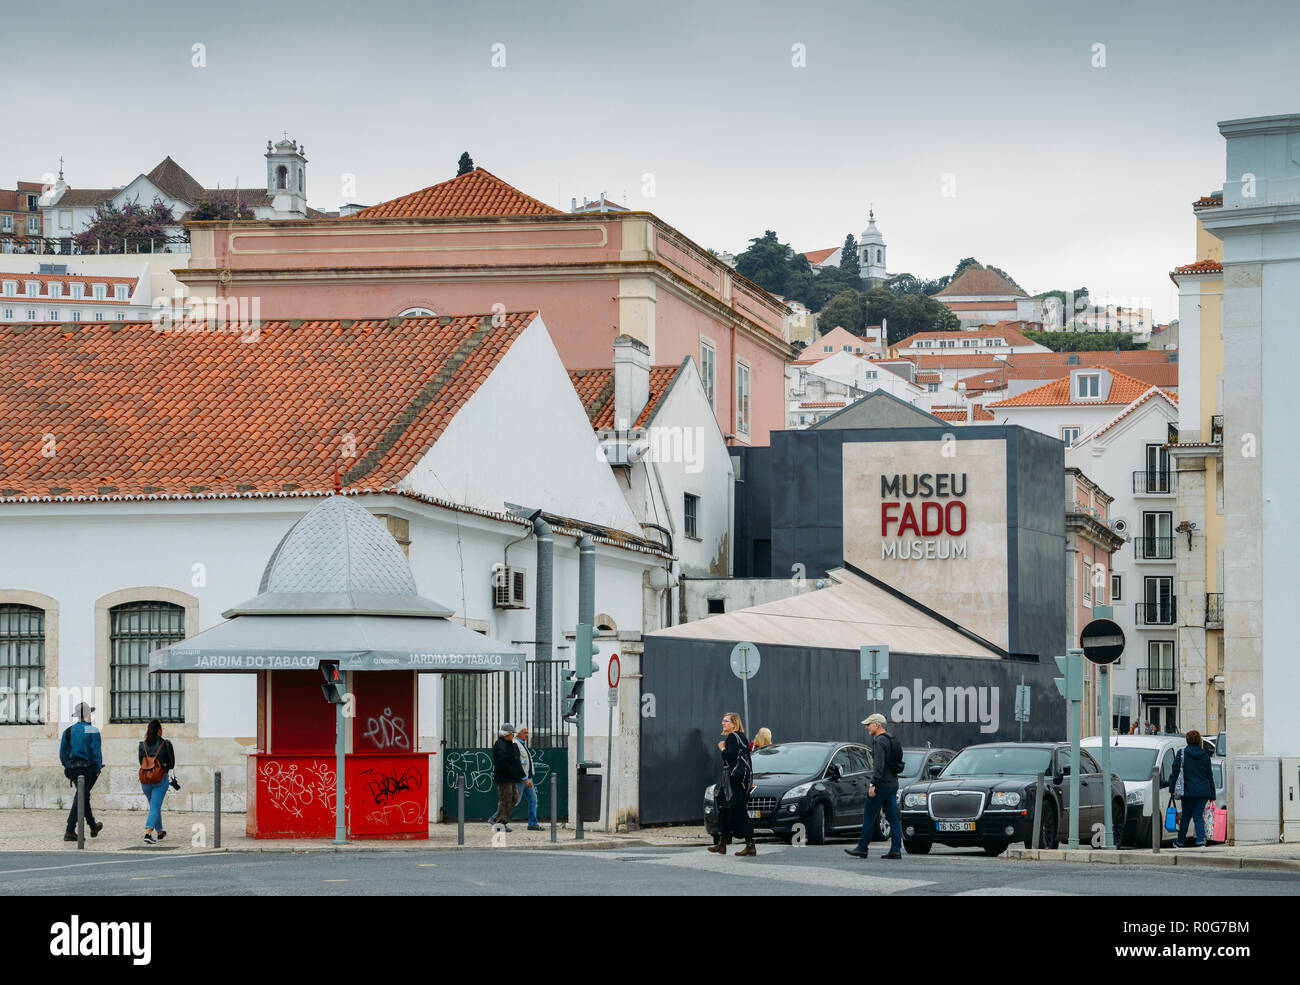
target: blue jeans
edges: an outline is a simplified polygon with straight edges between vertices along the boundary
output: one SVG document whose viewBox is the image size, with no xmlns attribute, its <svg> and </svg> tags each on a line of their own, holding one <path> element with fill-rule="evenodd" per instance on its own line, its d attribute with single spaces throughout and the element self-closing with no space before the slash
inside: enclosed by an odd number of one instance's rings
<svg viewBox="0 0 1300 985">
<path fill-rule="evenodd" d="M 876 795 L 868 798 L 865 804 L 861 836 L 856 851 L 866 853 L 875 830 L 876 819 L 882 808 L 890 826 L 890 853 L 901 854 L 902 844 L 902 836 L 898 808 L 898 786 L 894 785 L 887 787 L 876 786 Z"/>
<path fill-rule="evenodd" d="M 160 782 L 150 785 L 142 785 L 142 791 L 149 803 L 149 810 L 145 826 L 156 831 L 162 830 L 162 821 L 161 812 L 163 800 L 168 786 L 168 781 L 165 776 Z"/>
<path fill-rule="evenodd" d="M 534 778 L 531 786 L 525 782 L 519 784 L 517 801 L 527 801 L 528 824 L 531 827 L 538 826 L 536 781 Z"/>
<path fill-rule="evenodd" d="M 1179 821 L 1176 843 L 1182 845 L 1185 841 L 1189 819 L 1193 821 L 1195 826 L 1196 844 L 1202 847 L 1206 842 L 1206 836 L 1204 816 L 1204 811 L 1209 799 L 1205 797 L 1185 797 L 1181 802 L 1181 813 Z"/>
</svg>

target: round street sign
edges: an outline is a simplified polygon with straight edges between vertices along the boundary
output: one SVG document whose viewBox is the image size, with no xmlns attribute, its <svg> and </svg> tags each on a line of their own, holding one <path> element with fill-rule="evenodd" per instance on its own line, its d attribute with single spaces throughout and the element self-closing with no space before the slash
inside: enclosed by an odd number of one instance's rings
<svg viewBox="0 0 1300 985">
<path fill-rule="evenodd" d="M 619 682 L 621 670 L 621 665 L 617 654 L 611 654 L 608 664 L 607 677 L 609 686 L 611 690 L 617 688 Z"/>
<path fill-rule="evenodd" d="M 1123 653 L 1125 645 L 1125 636 L 1120 626 L 1110 619 L 1094 619 L 1081 631 L 1080 644 L 1086 658 L 1096 664 L 1109 664 L 1119 659 Z"/>
<path fill-rule="evenodd" d="M 761 661 L 759 650 L 756 645 L 747 642 L 737 643 L 730 654 L 730 664 L 733 674 L 738 678 L 744 680 L 752 679 L 758 672 Z"/>
</svg>

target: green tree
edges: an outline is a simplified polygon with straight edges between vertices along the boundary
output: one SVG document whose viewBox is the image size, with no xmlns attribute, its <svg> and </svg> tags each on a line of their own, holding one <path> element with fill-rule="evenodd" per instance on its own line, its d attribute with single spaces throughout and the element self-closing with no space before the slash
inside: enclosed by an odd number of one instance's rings
<svg viewBox="0 0 1300 985">
<path fill-rule="evenodd" d="M 474 170 L 475 166 L 467 150 L 466 151 L 459 157 L 458 166 L 457 177 L 468 173 Z"/>
<path fill-rule="evenodd" d="M 863 336 L 867 323 L 869 307 L 866 297 L 860 292 L 855 290 L 843 290 L 827 301 L 818 314 L 818 330 L 822 335 L 838 326 L 842 327 L 854 335 Z"/>
<path fill-rule="evenodd" d="M 858 245 L 855 236 L 851 233 L 846 236 L 841 254 L 840 270 L 851 275 L 856 278 L 860 278 L 861 271 L 858 253 Z"/>
<path fill-rule="evenodd" d="M 886 327 L 886 344 L 892 345 L 914 333 L 932 331 L 957 331 L 960 326 L 959 319 L 943 304 L 924 294 L 911 293 L 900 298 L 887 288 L 875 288 L 866 295 L 869 311 L 868 324 L 874 325 L 884 323 Z"/>
<path fill-rule="evenodd" d="M 767 230 L 762 237 L 751 239 L 749 248 L 737 256 L 736 268 L 739 273 L 767 291 L 809 305 L 809 291 L 814 275 L 806 257 L 796 253 L 789 245 L 780 242 L 775 231 Z"/>
<path fill-rule="evenodd" d="M 89 226 L 73 238 L 82 253 L 126 253 L 149 252 L 163 248 L 176 222 L 172 209 L 156 197 L 151 206 L 143 206 L 133 201 L 118 209 L 110 200 L 98 206 Z"/>
<path fill-rule="evenodd" d="M 829 267 L 812 276 L 806 290 L 806 298 L 800 298 L 812 311 L 819 311 L 833 297 L 844 291 L 854 291 L 861 293 L 863 284 L 859 276 L 845 271 L 839 267 Z"/>
<path fill-rule="evenodd" d="M 958 262 L 949 280 L 955 280 L 966 268 L 974 266 L 976 267 L 981 266 L 975 258 L 971 257 L 967 257 Z"/>
<path fill-rule="evenodd" d="M 1036 332 L 1028 331 L 1023 333 L 1025 337 L 1054 351 L 1061 352 L 1088 352 L 1145 349 L 1146 345 L 1135 343 L 1133 334 L 1123 333 L 1095 332 Z"/>
</svg>

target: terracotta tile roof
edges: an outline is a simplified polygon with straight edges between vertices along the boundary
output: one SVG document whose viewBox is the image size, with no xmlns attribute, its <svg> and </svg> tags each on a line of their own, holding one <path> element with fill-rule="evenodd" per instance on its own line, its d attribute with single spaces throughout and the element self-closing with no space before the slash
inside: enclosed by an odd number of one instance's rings
<svg viewBox="0 0 1300 985">
<path fill-rule="evenodd" d="M 1106 400 L 1076 400 L 1072 398 L 1071 381 L 1068 375 L 1008 399 L 989 404 L 990 408 L 1053 406 L 1126 405 L 1145 394 L 1153 385 L 1113 368 L 1104 367 L 1112 374 L 1112 383 Z M 1177 400 L 1172 394 L 1164 393 L 1171 400 Z M 1072 369 L 1089 367 L 1069 367 Z"/>
<path fill-rule="evenodd" d="M 1151 387 L 1148 391 L 1129 404 L 1124 410 L 1107 424 L 1091 434 L 1088 438 L 1096 438 L 1113 428 L 1122 420 L 1150 400 L 1162 396 L 1168 399 L 1171 404 L 1176 406 L 1176 398 L 1157 387 Z"/>
<path fill-rule="evenodd" d="M 925 371 L 916 373 L 916 382 L 921 383 L 938 382 L 943 378 L 939 372 L 931 371 Z"/>
<path fill-rule="evenodd" d="M 1181 275 L 1222 274 L 1223 269 L 1222 263 L 1211 259 L 1207 259 L 1176 267 L 1169 275 L 1171 280 L 1177 283 L 1176 276 Z"/>
<path fill-rule="evenodd" d="M 964 368 L 968 369 L 995 368 L 1002 365 L 1004 360 L 997 356 L 990 354 L 962 353 L 953 349 L 943 353 L 908 353 L 904 357 L 915 363 L 919 369 L 930 369 L 939 370 Z"/>
<path fill-rule="evenodd" d="M 894 346 L 899 349 L 911 347 L 918 341 L 928 341 L 952 339 L 986 339 L 999 338 L 1005 340 L 1008 346 L 1028 346 L 1036 344 L 1011 325 L 1022 324 L 1036 324 L 1020 322 L 1002 322 L 995 326 L 982 326 L 978 329 L 949 331 L 933 331 L 916 333 L 899 341 Z M 1004 325 L 1008 327 L 998 327 Z"/>
<path fill-rule="evenodd" d="M 975 404 L 973 408 L 973 419 L 979 421 L 992 421 L 996 420 L 996 416 L 986 409 L 980 404 Z"/>
<path fill-rule="evenodd" d="M 847 405 L 845 401 L 809 401 L 800 403 L 800 408 L 814 409 L 821 408 L 841 408 Z"/>
<path fill-rule="evenodd" d="M 825 249 L 817 250 L 809 252 L 803 254 L 808 260 L 811 265 L 815 266 L 823 262 L 840 247 L 832 247 Z"/>
<path fill-rule="evenodd" d="M 204 190 L 200 183 L 171 158 L 167 156 L 146 175 L 152 183 L 171 197 L 184 202 L 194 203 Z"/>
<path fill-rule="evenodd" d="M 1155 350 L 1125 350 L 1120 352 L 1082 352 L 1077 354 L 1080 358 L 1077 364 L 1067 363 L 1067 353 L 1035 353 L 1014 355 L 992 370 L 973 374 L 958 380 L 969 393 L 1004 388 L 1010 380 L 1055 380 L 1066 376 L 1073 369 L 1095 367 L 1116 368 L 1150 385 L 1162 387 L 1178 387 L 1178 362 L 1170 362 L 1166 352 Z"/>
<path fill-rule="evenodd" d="M 17 181 L 17 190 L 25 192 L 44 192 L 45 186 L 41 182 L 21 181 Z"/>
<path fill-rule="evenodd" d="M 595 430 L 609 430 L 615 428 L 614 370 L 610 368 L 572 369 L 567 372 Z M 657 366 L 650 369 L 649 400 L 632 427 L 646 427 L 659 403 L 668 391 L 680 366 Z"/>
<path fill-rule="evenodd" d="M 19 211 L 20 209 L 18 192 L 0 189 L 0 211 Z"/>
<path fill-rule="evenodd" d="M 489 316 L 263 322 L 255 342 L 237 331 L 160 332 L 152 322 L 8 324 L 0 327 L 0 418 L 8 422 L 0 434 L 0 497 L 45 496 L 231 494 L 329 491 L 339 470 L 343 487 L 352 491 L 392 490 L 405 478 L 536 315 L 526 312 L 507 314 L 496 327 Z M 343 443 L 350 434 L 356 455 L 342 458 Z M 48 435 L 53 435 L 55 453 L 47 458 Z"/>
<path fill-rule="evenodd" d="M 471 172 L 409 194 L 358 211 L 345 219 L 413 218 L 560 215 L 562 211 L 527 195 L 483 169 L 477 168 Z"/>
<path fill-rule="evenodd" d="M 843 346 L 848 345 L 852 347 L 849 351 L 858 348 L 866 348 L 867 342 L 861 337 L 857 336 L 841 326 L 837 326 L 810 341 L 794 364 L 799 365 L 807 365 L 819 362 L 825 358 L 844 351 Z M 833 348 L 831 352 L 824 351 L 827 344 Z"/>
<path fill-rule="evenodd" d="M 1214 207 L 1221 207 L 1223 203 L 1222 192 L 1217 192 L 1206 196 L 1202 196 L 1193 203 L 1193 208 L 1196 209 Z"/>
<path fill-rule="evenodd" d="M 966 268 L 954 281 L 934 296 L 941 298 L 947 296 L 998 296 L 1027 297 L 1024 291 L 1012 285 L 1004 278 L 990 269 L 972 266 Z"/>
<path fill-rule="evenodd" d="M 6 281 L 16 281 L 18 294 L 10 295 L 0 294 L 0 300 L 17 302 L 26 298 L 31 300 L 82 301 L 95 304 L 127 304 L 134 293 L 138 279 L 130 277 L 79 274 L 75 275 L 59 275 L 0 271 L 0 286 Z M 114 301 L 113 288 L 119 285 L 125 285 L 129 288 L 127 301 Z M 93 297 L 93 284 L 105 284 L 108 296 L 98 300 Z M 40 282 L 41 293 L 37 295 L 25 294 L 25 286 L 28 281 Z M 72 297 L 71 284 L 82 284 L 87 293 L 81 298 Z M 54 297 L 48 292 L 51 284 L 65 285 L 60 296 Z"/>
<path fill-rule="evenodd" d="M 54 205 L 64 208 L 98 206 L 114 197 L 122 189 L 76 189 L 69 187 Z"/>
</svg>

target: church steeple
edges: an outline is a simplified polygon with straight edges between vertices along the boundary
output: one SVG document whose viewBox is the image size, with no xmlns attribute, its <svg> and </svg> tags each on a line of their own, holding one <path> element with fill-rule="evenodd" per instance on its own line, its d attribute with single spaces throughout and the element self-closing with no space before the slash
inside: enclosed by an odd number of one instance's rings
<svg viewBox="0 0 1300 985">
<path fill-rule="evenodd" d="M 272 146 L 271 140 L 267 140 L 267 193 L 272 199 L 272 206 L 278 217 L 306 217 L 305 162 L 305 148 L 289 138 L 286 131 L 282 140 Z"/>
<path fill-rule="evenodd" d="M 859 240 L 859 257 L 860 275 L 871 286 L 877 286 L 884 283 L 888 276 L 886 265 L 886 247 L 883 237 L 875 223 L 873 206 L 869 211 L 869 218 L 867 227 L 863 232 Z"/>
</svg>

